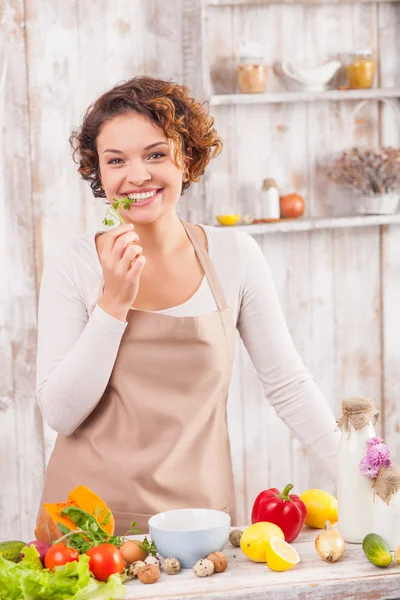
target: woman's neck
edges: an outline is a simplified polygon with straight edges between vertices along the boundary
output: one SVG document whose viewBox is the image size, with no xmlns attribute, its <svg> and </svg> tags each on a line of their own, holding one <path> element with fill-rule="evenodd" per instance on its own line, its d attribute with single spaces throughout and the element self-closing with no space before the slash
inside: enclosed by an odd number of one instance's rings
<svg viewBox="0 0 400 600">
<path fill-rule="evenodd" d="M 168 255 L 187 241 L 187 235 L 181 221 L 175 211 L 171 211 L 149 224 L 134 224 L 135 231 L 140 237 L 139 243 L 143 248 L 143 253 L 150 255 Z"/>
</svg>

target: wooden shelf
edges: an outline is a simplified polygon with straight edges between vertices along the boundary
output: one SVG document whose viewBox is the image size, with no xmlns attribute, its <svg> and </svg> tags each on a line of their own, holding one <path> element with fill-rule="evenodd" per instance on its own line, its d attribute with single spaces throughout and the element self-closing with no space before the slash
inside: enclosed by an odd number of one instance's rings
<svg viewBox="0 0 400 600">
<path fill-rule="evenodd" d="M 264 104 L 304 102 L 326 101 L 357 100 L 387 98 L 400 98 L 400 88 L 372 88 L 374 89 L 354 90 L 330 90 L 322 92 L 274 92 L 258 94 L 220 94 L 211 96 L 209 103 L 214 106 L 222 106 L 252 104 Z"/>
<path fill-rule="evenodd" d="M 378 215 L 319 218 L 310 219 L 304 218 L 289 220 L 284 220 L 271 223 L 267 223 L 233 226 L 239 231 L 248 233 L 251 235 L 262 235 L 272 233 L 282 233 L 307 231 L 333 229 L 357 227 L 377 226 L 395 224 L 400 224 L 400 213 L 393 215 Z"/>
<path fill-rule="evenodd" d="M 370 3 L 381 3 L 388 2 L 392 3 L 399 2 L 400 0 L 206 0 L 206 4 L 210 6 L 244 6 L 259 5 L 282 4 L 286 5 L 295 4 L 302 4 L 306 5 L 311 4 L 315 5 L 316 4 L 347 4 Z"/>
</svg>

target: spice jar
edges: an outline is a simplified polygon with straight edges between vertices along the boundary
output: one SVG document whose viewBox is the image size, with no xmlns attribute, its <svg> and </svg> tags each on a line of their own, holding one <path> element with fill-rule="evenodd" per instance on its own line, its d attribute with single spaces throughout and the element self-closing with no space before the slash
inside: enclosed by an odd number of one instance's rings
<svg viewBox="0 0 400 600">
<path fill-rule="evenodd" d="M 373 502 L 374 494 L 371 480 L 366 478 L 360 471 L 360 462 L 366 453 L 368 439 L 375 437 L 374 427 L 379 417 L 379 412 L 370 398 L 362 397 L 354 397 L 342 401 L 342 416 L 337 422 L 342 433 L 338 449 L 338 467 L 337 488 L 338 510 L 338 528 L 345 541 L 351 543 L 362 543 L 365 536 L 373 530 Z"/>
<path fill-rule="evenodd" d="M 265 91 L 267 80 L 268 67 L 266 65 L 262 57 L 249 54 L 241 54 L 237 68 L 237 78 L 240 90 L 243 93 L 261 93 Z"/>
<path fill-rule="evenodd" d="M 371 50 L 362 50 L 349 55 L 348 63 L 346 66 L 348 85 L 351 89 L 364 89 L 371 88 L 373 83 L 376 68 L 376 64 Z"/>
<path fill-rule="evenodd" d="M 375 481 L 374 488 L 375 496 L 373 510 L 373 528 L 370 530 L 381 536 L 387 543 L 391 551 L 395 551 L 400 542 L 400 466 L 394 464 L 388 467 L 381 466 Z"/>
</svg>

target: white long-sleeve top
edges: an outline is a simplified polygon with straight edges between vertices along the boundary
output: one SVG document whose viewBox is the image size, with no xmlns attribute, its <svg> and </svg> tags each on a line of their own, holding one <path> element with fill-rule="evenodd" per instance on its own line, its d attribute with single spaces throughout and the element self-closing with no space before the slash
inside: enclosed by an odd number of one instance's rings
<svg viewBox="0 0 400 600">
<path fill-rule="evenodd" d="M 108 384 L 127 323 L 115 319 L 97 305 L 102 277 L 102 269 L 95 243 L 95 232 L 74 240 L 46 265 L 43 274 L 39 303 L 38 346 L 37 353 L 37 397 L 44 419 L 51 428 L 63 435 L 71 435 L 98 404 Z M 330 477 L 335 478 L 334 467 L 338 441 L 335 418 L 327 402 L 297 353 L 285 322 L 267 262 L 259 246 L 252 237 L 236 230 L 204 226 L 208 241 L 209 253 L 221 282 L 228 305 L 232 307 L 237 328 L 256 370 L 267 398 L 279 416 L 301 442 L 308 446 L 315 457 L 323 464 Z M 192 298 L 178 306 L 158 312 L 175 316 L 195 316 L 217 310 L 214 298 L 205 276 L 200 286 Z"/>
</svg>

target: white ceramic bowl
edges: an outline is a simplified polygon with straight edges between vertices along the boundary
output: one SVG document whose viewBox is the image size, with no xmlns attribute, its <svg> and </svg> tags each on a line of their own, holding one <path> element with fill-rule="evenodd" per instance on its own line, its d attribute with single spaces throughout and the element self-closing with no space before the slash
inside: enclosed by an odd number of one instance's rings
<svg viewBox="0 0 400 600">
<path fill-rule="evenodd" d="M 278 62 L 274 63 L 273 69 L 274 73 L 282 82 L 285 88 L 290 91 L 324 91 L 326 86 L 333 77 L 341 66 L 341 62 L 333 60 L 320 66 L 311 68 L 300 68 L 287 61 Z"/>
<path fill-rule="evenodd" d="M 199 508 L 197 509 L 183 509 L 167 511 L 151 517 L 148 522 L 150 535 L 156 546 L 159 554 L 163 557 L 174 557 L 179 560 L 183 568 L 191 568 L 199 560 L 207 557 L 210 553 L 221 551 L 227 543 L 229 537 L 231 522 L 230 516 L 224 512 L 216 510 Z"/>
</svg>

